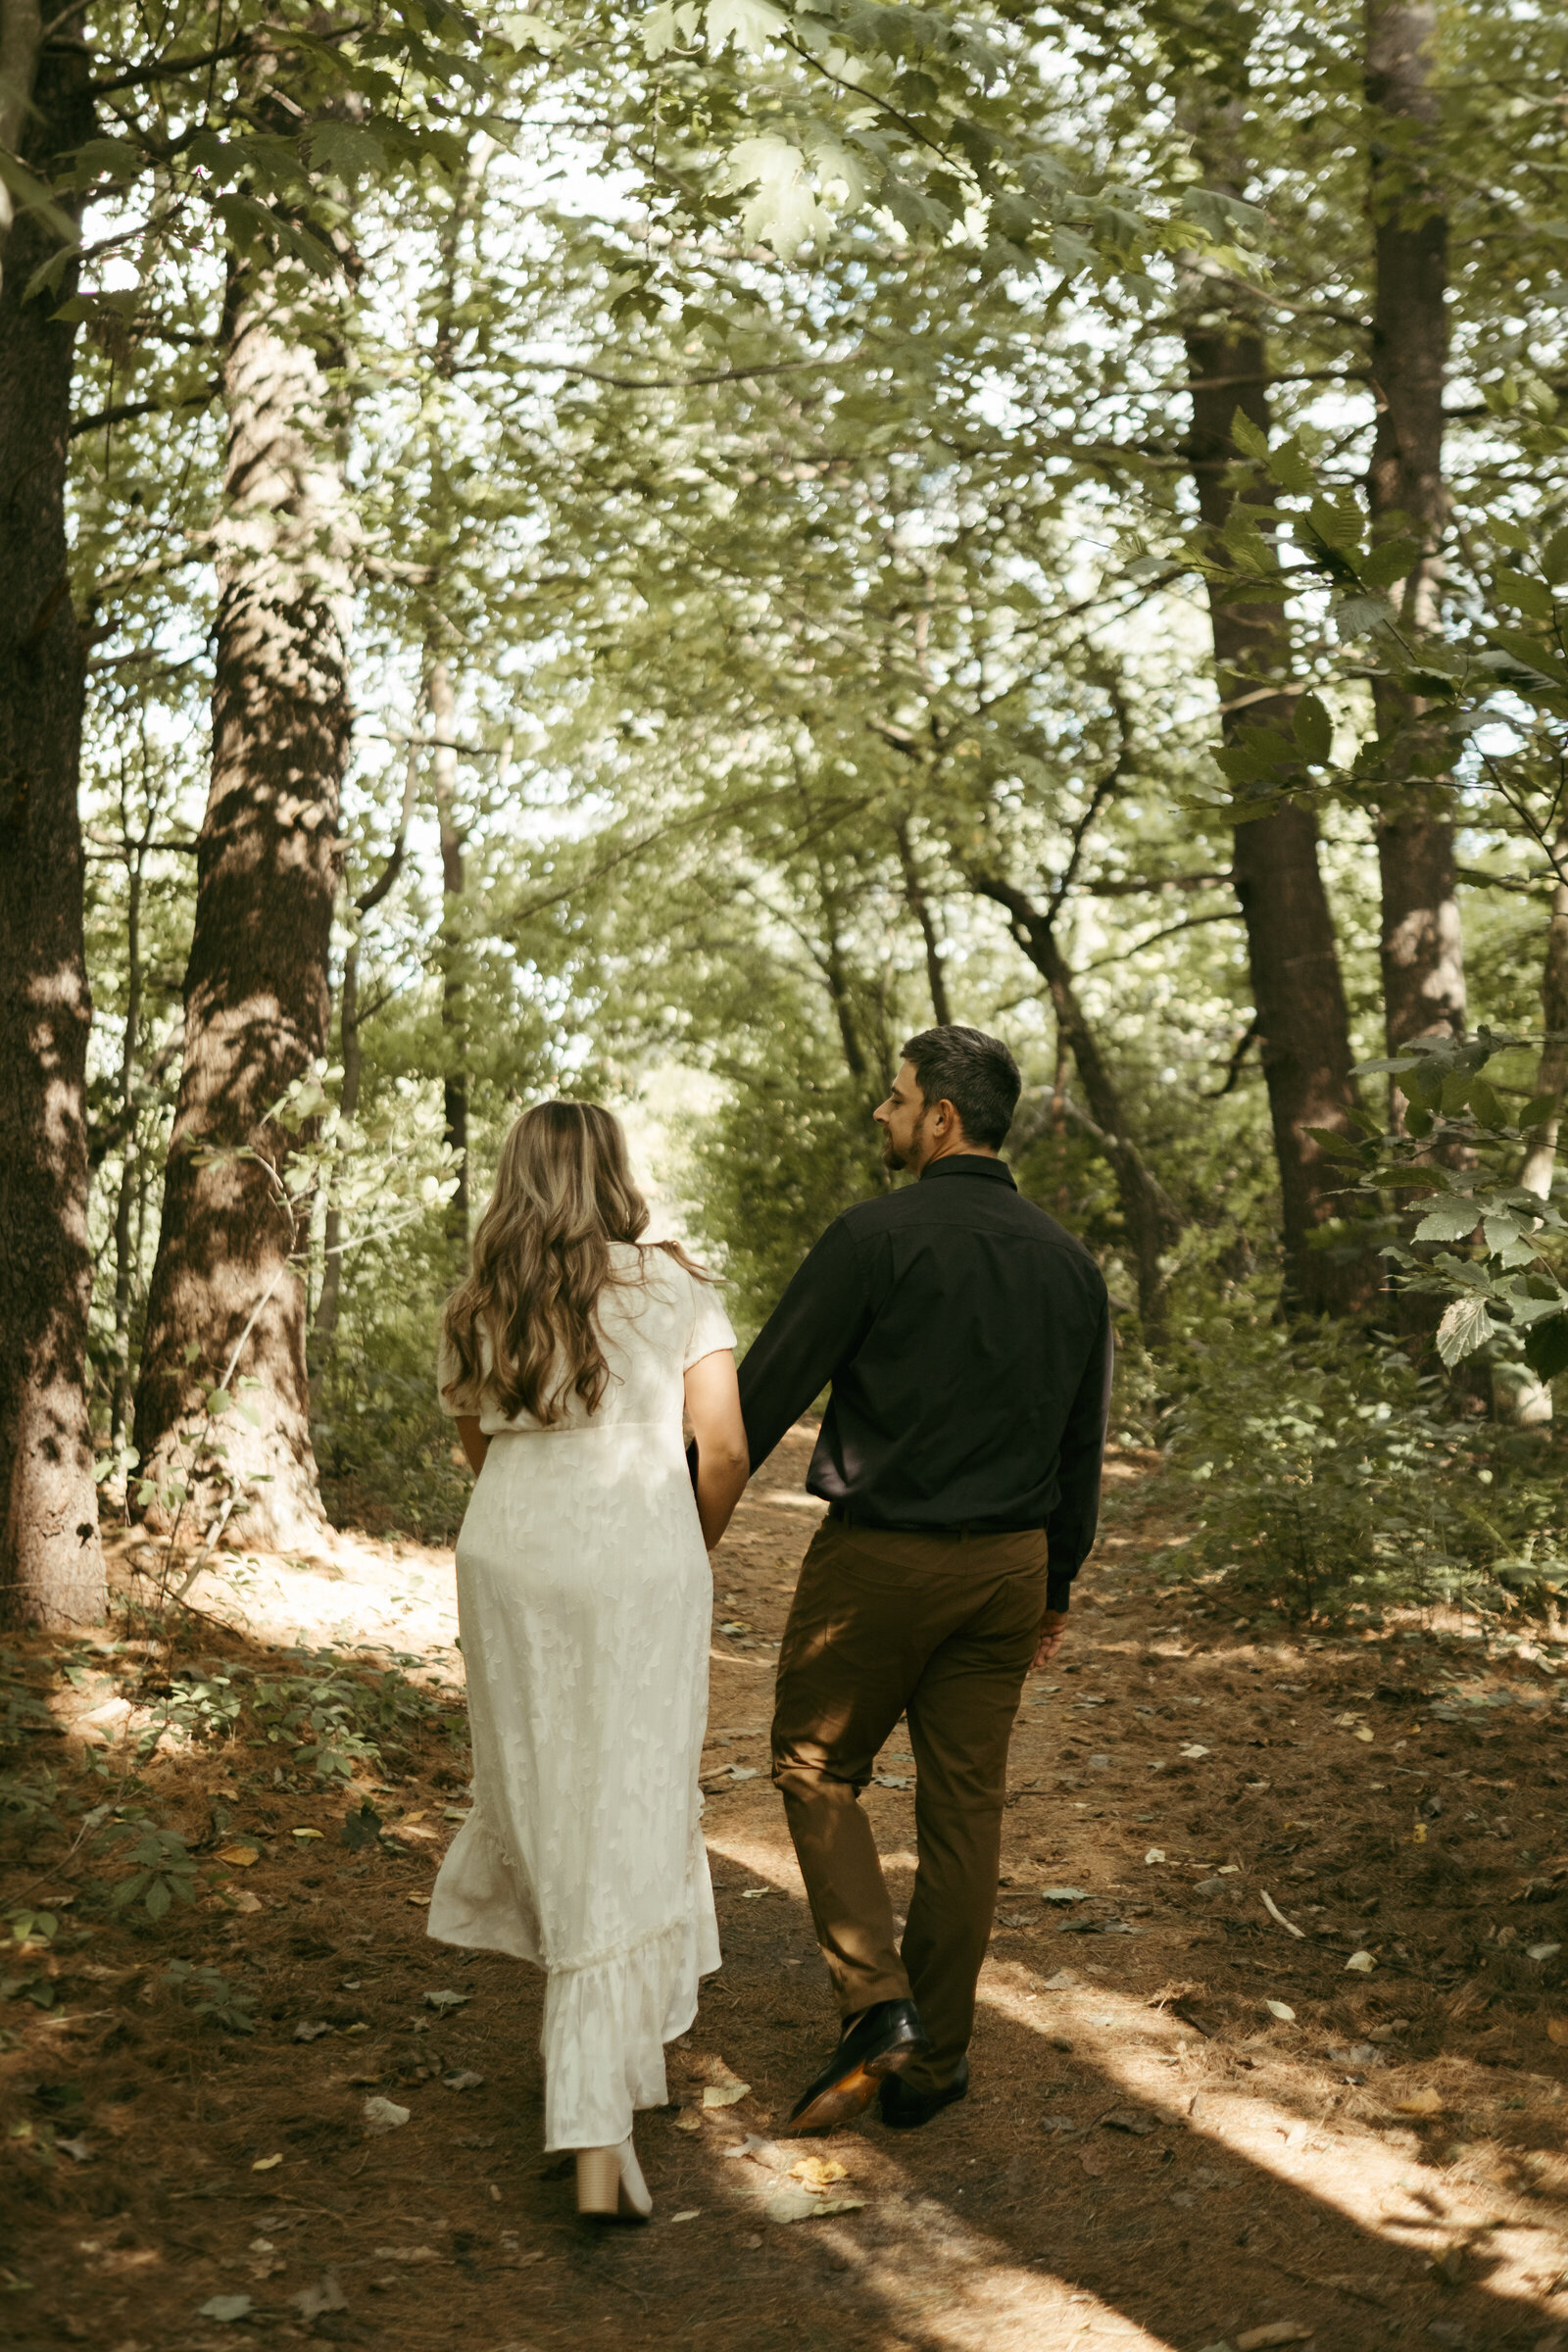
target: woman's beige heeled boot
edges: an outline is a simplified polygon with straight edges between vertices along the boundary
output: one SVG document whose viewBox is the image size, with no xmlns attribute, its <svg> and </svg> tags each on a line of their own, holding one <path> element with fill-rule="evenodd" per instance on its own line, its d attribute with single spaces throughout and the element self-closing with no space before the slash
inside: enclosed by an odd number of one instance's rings
<svg viewBox="0 0 1568 2352">
<path fill-rule="evenodd" d="M 620 2146 L 581 2149 L 576 2152 L 576 2184 L 578 2216 L 597 2223 L 645 2222 L 651 2217 L 652 2203 L 630 2135 Z"/>
</svg>

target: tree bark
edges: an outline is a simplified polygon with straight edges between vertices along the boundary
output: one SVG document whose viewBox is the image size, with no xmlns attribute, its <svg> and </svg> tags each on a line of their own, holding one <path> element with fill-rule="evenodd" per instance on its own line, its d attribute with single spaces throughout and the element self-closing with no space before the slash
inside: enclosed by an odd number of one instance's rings
<svg viewBox="0 0 1568 2352">
<path fill-rule="evenodd" d="M 1443 471 L 1444 396 L 1447 362 L 1447 223 L 1434 157 L 1440 106 L 1432 83 L 1437 12 L 1429 0 L 1365 0 L 1365 83 L 1369 112 L 1369 197 L 1374 230 L 1375 295 L 1371 357 L 1377 430 L 1366 483 L 1376 539 L 1411 536 L 1419 550 L 1397 595 L 1401 632 L 1417 638 L 1436 622 L 1446 502 Z M 1449 787 L 1432 774 L 1427 703 L 1385 677 L 1373 683 L 1387 797 L 1376 825 L 1382 897 L 1381 945 L 1387 1049 L 1392 1055 L 1414 1037 L 1464 1033 L 1466 998 Z"/>
<path fill-rule="evenodd" d="M 437 655 L 429 660 L 425 695 L 434 738 L 432 781 L 438 823 L 443 888 L 441 955 L 442 964 L 443 1108 L 446 1146 L 457 1155 L 458 1183 L 445 1211 L 448 1235 L 466 1269 L 469 1240 L 467 1033 L 463 966 L 462 913 L 466 880 L 464 849 L 466 836 L 457 814 L 456 698 L 447 662 Z"/>
<path fill-rule="evenodd" d="M 1545 1200 L 1550 1194 L 1558 1143 L 1563 1096 L 1568 1087 L 1568 883 L 1561 877 L 1568 872 L 1568 829 L 1561 829 L 1552 848 L 1558 875 L 1554 888 L 1544 960 L 1542 998 L 1545 1039 L 1537 1071 L 1536 1095 L 1552 1097 L 1554 1106 L 1532 1136 L 1521 1171 L 1520 1186 Z"/>
<path fill-rule="evenodd" d="M 100 1619 L 106 1605 L 85 1363 L 92 1276 L 87 1232 L 86 1056 L 91 1011 L 83 940 L 83 868 L 77 799 L 85 664 L 70 589 L 65 509 L 75 327 L 56 316 L 76 285 L 74 268 L 27 301 L 29 277 L 60 249 L 56 231 L 34 214 L 12 220 L 9 200 L 0 211 L 0 1610 L 13 1622 L 61 1624 Z M 76 19 L 66 19 L 40 43 L 37 15 L 7 0 L 0 7 L 0 124 L 37 174 L 93 131 L 88 60 Z"/>
<path fill-rule="evenodd" d="M 131 1409 L 129 1335 L 133 1275 L 132 1226 L 139 1172 L 135 1081 L 142 990 L 141 906 L 145 862 L 152 821 L 150 812 L 140 838 L 132 839 L 126 825 L 122 835 L 127 886 L 126 922 L 127 982 L 124 1026 L 119 1080 L 120 1104 L 123 1136 L 115 1221 L 115 1358 L 111 1428 L 112 1444 L 119 1446 Z"/>
<path fill-rule="evenodd" d="M 1180 1213 L 1147 1164 L 1130 1133 L 1120 1095 L 1074 985 L 1072 973 L 1059 948 L 1052 919 L 1021 891 L 999 876 L 974 871 L 968 876 L 972 889 L 1006 910 L 1014 939 L 1046 981 L 1057 1021 L 1058 1045 L 1069 1048 L 1088 1101 L 1089 1118 L 1081 1120 L 1109 1160 L 1137 1273 L 1140 1317 L 1147 1347 L 1157 1348 L 1165 1339 L 1168 1298 L 1163 1257 L 1179 1241 L 1183 1228 Z"/>
<path fill-rule="evenodd" d="M 201 1425 L 203 1392 L 229 1372 L 258 1379 L 259 1432 L 226 1421 L 227 1478 L 246 1489 L 245 1540 L 282 1547 L 318 1540 L 324 1527 L 309 1432 L 305 1281 L 297 1260 L 304 1237 L 267 1169 L 285 1170 L 293 1140 L 266 1111 L 325 1051 L 329 1015 L 328 949 L 340 860 L 339 805 L 350 724 L 346 670 L 348 550 L 342 485 L 326 387 L 300 296 L 282 269 L 262 261 L 232 265 L 224 323 L 223 375 L 229 422 L 224 500 L 218 526 L 220 581 L 211 790 L 198 844 L 196 920 L 185 985 L 185 1059 L 171 1147 L 137 1397 L 135 1442 L 154 1477 L 179 1478 Z"/>
<path fill-rule="evenodd" d="M 1312 1128 L 1344 1131 L 1355 1100 L 1348 1015 L 1333 922 L 1319 864 L 1317 821 L 1312 811 L 1270 795 L 1263 814 L 1236 826 L 1233 876 L 1246 926 L 1252 993 L 1281 1187 L 1286 1298 L 1306 1312 L 1343 1311 L 1363 1300 L 1377 1280 L 1363 1255 L 1311 1248 L 1312 1236 L 1342 1212 L 1337 1194 L 1345 1179 L 1311 1137 Z M 1185 332 L 1193 424 L 1187 446 L 1202 519 L 1217 540 L 1238 500 L 1226 470 L 1241 455 L 1231 432 L 1237 408 L 1260 430 L 1268 431 L 1266 345 L 1259 325 L 1244 313 L 1212 318 L 1221 296 L 1205 287 L 1205 317 Z M 1245 725 L 1273 728 L 1291 738 L 1293 698 L 1270 690 L 1289 670 L 1289 647 L 1277 606 L 1234 601 L 1221 581 L 1209 583 L 1210 618 L 1223 728 L 1231 738 Z M 1261 486 L 1244 500 L 1261 531 L 1272 528 L 1271 495 Z"/>
<path fill-rule="evenodd" d="M 936 1023 L 940 1026 L 951 1025 L 953 1018 L 947 988 L 944 962 L 928 898 L 913 850 L 907 819 L 901 816 L 895 827 L 905 887 L 906 902 L 914 914 L 922 936 L 928 984 Z"/>
</svg>

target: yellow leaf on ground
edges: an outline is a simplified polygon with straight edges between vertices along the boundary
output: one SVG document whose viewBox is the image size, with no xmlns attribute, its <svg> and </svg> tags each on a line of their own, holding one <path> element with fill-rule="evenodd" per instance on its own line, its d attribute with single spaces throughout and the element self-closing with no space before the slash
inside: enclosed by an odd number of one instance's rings
<svg viewBox="0 0 1568 2352">
<path fill-rule="evenodd" d="M 263 2173 L 274 2169 L 281 2165 L 283 2158 L 281 2153 L 275 2153 L 270 2156 L 254 2161 L 251 2167 L 252 2172 Z"/>
<path fill-rule="evenodd" d="M 1546 2031 L 1549 2038 L 1558 2045 L 1568 2045 L 1568 2019 L 1560 2018 L 1552 2018 L 1547 2021 Z"/>
<path fill-rule="evenodd" d="M 429 1893 L 411 1893 L 405 1898 L 409 1903 L 416 1905 L 425 1906 L 429 1904 L 431 1897 Z"/>
<path fill-rule="evenodd" d="M 259 1858 L 258 1848 L 231 1844 L 219 1849 L 217 1859 L 230 1867 L 245 1868 L 252 1866 Z"/>
<path fill-rule="evenodd" d="M 1426 2116 L 1436 2115 L 1443 2111 L 1444 2102 L 1440 2093 L 1432 2086 L 1423 2086 L 1407 2093 L 1395 2101 L 1396 2111 L 1402 2114 Z"/>
<path fill-rule="evenodd" d="M 800 2160 L 790 2167 L 790 2176 L 802 2181 L 807 2187 L 816 2189 L 824 2188 L 849 2177 L 847 2169 L 835 2160 L 811 2157 Z"/>
<path fill-rule="evenodd" d="M 318 1840 L 324 1836 L 322 1832 L 313 1827 L 295 1827 L 292 1832 L 293 1838 L 303 1840 Z"/>
<path fill-rule="evenodd" d="M 675 2129 L 688 2133 L 700 2132 L 702 2128 L 701 2117 L 695 2109 L 683 2108 L 673 2120 Z"/>
<path fill-rule="evenodd" d="M 705 2108 L 722 2108 L 732 2106 L 749 2095 L 751 2086 L 737 2079 L 717 2083 L 707 2083 L 703 2089 L 703 2104 Z"/>
</svg>

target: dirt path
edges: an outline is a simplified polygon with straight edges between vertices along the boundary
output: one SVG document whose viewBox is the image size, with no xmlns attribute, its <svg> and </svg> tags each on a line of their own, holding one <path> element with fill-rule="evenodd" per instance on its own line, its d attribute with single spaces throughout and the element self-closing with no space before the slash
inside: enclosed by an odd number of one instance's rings
<svg viewBox="0 0 1568 2352">
<path fill-rule="evenodd" d="M 1029 1690 L 1014 1744 L 1000 1921 L 983 1982 L 972 2097 L 917 2135 L 864 2127 L 808 2146 L 775 2136 L 835 2029 L 765 1755 L 772 1659 L 814 1509 L 798 1490 L 808 1447 L 799 1432 L 749 1498 L 717 1560 L 708 1827 L 726 1960 L 670 2070 L 675 2105 L 638 2125 L 658 2216 L 648 2230 L 587 2235 L 573 2220 L 568 2169 L 540 2155 L 537 1978 L 514 1964 L 432 1946 L 419 1931 L 435 1861 L 464 1807 L 460 1715 L 410 1699 L 350 1796 L 323 1794 L 268 1741 L 174 1749 L 150 1768 L 168 1814 L 205 1846 L 212 1890 L 154 1929 L 68 1906 L 43 2010 L 23 1993 L 2 2003 L 6 2117 L 0 2342 L 165 2352 L 265 2339 L 538 2352 L 601 2343 L 825 2352 L 1099 2352 L 1110 2346 L 1478 2344 L 1568 2352 L 1568 2168 L 1562 2156 L 1568 2054 L 1568 1849 L 1561 1770 L 1567 1654 L 1409 1632 L 1350 1642 L 1257 1642 L 1191 1590 L 1153 1587 L 1132 1465 L 1120 1465 L 1130 1500 L 1090 1569 L 1059 1669 Z M 284 1644 L 367 1642 L 456 1674 L 450 1554 L 347 1541 L 325 1569 L 259 1562 L 240 1597 L 244 1637 L 207 1625 L 214 1654 L 264 1662 Z M 124 1743 L 125 1709 L 84 1648 L 46 1701 L 70 1736 Z M 896 1886 L 912 1875 L 912 1763 L 896 1735 L 867 1799 Z M 198 2018 L 169 1960 L 214 1969 L 256 2000 L 249 2036 Z M 73 1890 L 47 1838 L 6 1879 L 8 1903 Z M 343 1820 L 368 1797 L 385 1834 L 346 1851 Z M 408 2121 L 369 2131 L 367 2100 L 408 2110 Z M 802 2186 L 801 2163 L 841 2165 L 844 2178 Z"/>
</svg>

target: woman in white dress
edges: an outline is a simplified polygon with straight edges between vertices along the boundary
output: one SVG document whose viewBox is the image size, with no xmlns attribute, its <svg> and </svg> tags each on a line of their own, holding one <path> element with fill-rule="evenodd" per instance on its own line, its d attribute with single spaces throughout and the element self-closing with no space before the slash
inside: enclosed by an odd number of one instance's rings
<svg viewBox="0 0 1568 2352">
<path fill-rule="evenodd" d="M 596 2219 L 645 2219 L 652 2208 L 631 2140 L 633 2111 L 666 2101 L 662 2046 L 693 2023 L 701 1977 L 721 1963 L 697 1783 L 707 1708 L 712 1585 L 706 1552 L 718 1543 L 749 1474 L 729 1324 L 712 1289 L 675 1244 L 643 1245 L 649 1211 L 632 1181 L 619 1123 L 596 1105 L 550 1102 L 525 1112 L 503 1145 L 494 1194 L 476 1229 L 471 1274 L 446 1306 L 437 1381 L 477 1479 L 457 1544 L 458 1595 L 473 1748 L 473 1810 L 447 1854 L 430 1900 L 428 1933 L 442 1941 L 514 1953 L 548 1972 L 543 2033 L 547 2151 L 576 2150 L 578 2210 Z M 695 1493 L 683 1446 L 683 1405 L 697 1437 Z"/>
</svg>

